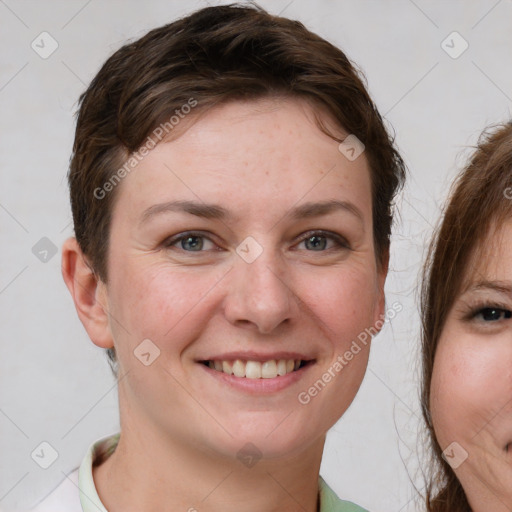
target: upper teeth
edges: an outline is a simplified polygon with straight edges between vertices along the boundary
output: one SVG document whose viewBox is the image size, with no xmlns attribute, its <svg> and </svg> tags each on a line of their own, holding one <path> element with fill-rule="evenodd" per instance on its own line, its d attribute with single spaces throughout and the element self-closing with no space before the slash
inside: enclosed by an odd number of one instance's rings
<svg viewBox="0 0 512 512">
<path fill-rule="evenodd" d="M 287 360 L 282 359 L 278 360 L 271 360 L 262 362 L 256 361 L 244 361 L 240 360 L 230 361 L 210 360 L 208 363 L 209 367 L 221 372 L 238 377 L 244 377 L 252 379 L 267 378 L 274 378 L 278 376 L 282 376 L 292 372 L 300 367 L 301 360 Z"/>
</svg>

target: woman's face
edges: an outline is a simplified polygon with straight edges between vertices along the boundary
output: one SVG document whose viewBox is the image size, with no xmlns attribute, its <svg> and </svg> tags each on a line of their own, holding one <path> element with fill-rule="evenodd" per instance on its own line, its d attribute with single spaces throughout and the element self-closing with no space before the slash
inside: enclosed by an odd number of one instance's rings
<svg viewBox="0 0 512 512">
<path fill-rule="evenodd" d="M 366 369 L 369 345 L 361 345 L 361 350 L 342 366 L 335 364 L 364 330 L 375 323 L 383 312 L 384 272 L 378 271 L 373 243 L 371 181 L 364 153 L 352 161 L 338 149 L 338 144 L 317 128 L 310 107 L 296 100 L 229 103 L 206 113 L 176 140 L 157 145 L 122 182 L 113 212 L 108 267 L 109 280 L 104 291 L 110 318 L 109 327 L 120 364 L 120 409 L 139 425 L 145 424 L 176 441 L 232 457 L 249 441 L 268 457 L 294 453 L 318 441 L 348 407 L 357 392 Z M 325 386 L 308 394 L 308 389 L 328 371 Z M 305 391 L 310 398 L 305 405 L 297 397 Z"/>
<path fill-rule="evenodd" d="M 465 279 L 466 285 L 449 314 L 439 342 L 435 358 L 431 387 L 431 402 L 432 418 L 437 438 L 447 461 L 454 469 L 466 492 L 473 512 L 510 511 L 512 503 L 512 222 L 508 222 L 484 244 L 490 250 L 477 262 L 475 257 L 469 266 L 470 272 Z"/>
</svg>

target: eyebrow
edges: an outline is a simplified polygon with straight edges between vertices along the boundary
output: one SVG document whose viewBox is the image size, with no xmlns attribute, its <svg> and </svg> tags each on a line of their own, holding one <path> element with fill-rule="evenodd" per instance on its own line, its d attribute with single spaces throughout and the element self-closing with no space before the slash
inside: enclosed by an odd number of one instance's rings
<svg viewBox="0 0 512 512">
<path fill-rule="evenodd" d="M 464 292 L 465 293 L 472 291 L 489 290 L 496 291 L 503 294 L 512 295 L 512 282 L 504 281 L 494 281 L 484 280 L 472 284 L 468 286 Z"/>
<path fill-rule="evenodd" d="M 146 209 L 142 214 L 140 222 L 141 224 L 145 223 L 150 219 L 158 215 L 171 212 L 186 213 L 202 218 L 218 220 L 231 220 L 235 219 L 235 215 L 221 205 L 191 201 L 179 200 L 156 204 Z M 361 221 L 364 219 L 362 212 L 352 203 L 348 201 L 331 200 L 322 202 L 309 202 L 293 208 L 286 216 L 296 220 L 321 216 L 329 214 L 340 210 L 350 213 Z"/>
<path fill-rule="evenodd" d="M 313 217 L 321 216 L 341 210 L 350 213 L 363 222 L 364 217 L 361 211 L 352 203 L 348 201 L 330 200 L 330 201 L 311 203 L 306 203 L 291 210 L 288 215 L 296 220 Z"/>
<path fill-rule="evenodd" d="M 171 201 L 154 205 L 146 209 L 141 216 L 141 224 L 158 215 L 171 212 L 186 213 L 199 217 L 209 219 L 225 220 L 234 217 L 225 208 L 219 205 L 202 203 L 193 201 Z"/>
</svg>

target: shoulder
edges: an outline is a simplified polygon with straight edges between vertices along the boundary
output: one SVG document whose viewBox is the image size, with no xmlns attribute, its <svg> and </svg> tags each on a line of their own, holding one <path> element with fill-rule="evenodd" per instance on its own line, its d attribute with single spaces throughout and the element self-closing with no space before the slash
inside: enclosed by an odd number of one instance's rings
<svg viewBox="0 0 512 512">
<path fill-rule="evenodd" d="M 351 502 L 340 500 L 338 497 L 320 476 L 319 482 L 320 502 L 320 512 L 368 512 L 366 510 Z"/>
<path fill-rule="evenodd" d="M 78 469 L 74 471 L 63 480 L 56 489 L 52 491 L 49 495 L 37 504 L 30 512 L 82 512 L 82 508 L 80 502 L 78 488 Z"/>
</svg>

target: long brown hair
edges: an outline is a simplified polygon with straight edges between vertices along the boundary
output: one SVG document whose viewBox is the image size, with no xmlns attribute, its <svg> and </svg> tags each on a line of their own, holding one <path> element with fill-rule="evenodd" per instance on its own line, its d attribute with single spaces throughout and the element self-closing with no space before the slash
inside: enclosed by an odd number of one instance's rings
<svg viewBox="0 0 512 512">
<path fill-rule="evenodd" d="M 431 459 L 427 474 L 426 507 L 429 512 L 471 512 L 463 489 L 452 468 L 442 457 L 442 448 L 437 441 L 430 413 L 430 387 L 437 345 L 449 312 L 464 284 L 469 259 L 477 252 L 485 254 L 484 240 L 489 236 L 489 231 L 500 226 L 503 220 L 512 217 L 512 123 L 485 130 L 468 165 L 460 174 L 454 183 L 451 195 L 442 217 L 441 223 L 432 240 L 424 268 L 421 298 L 422 330 L 422 378 L 421 401 L 423 417 L 426 424 Z"/>
</svg>

